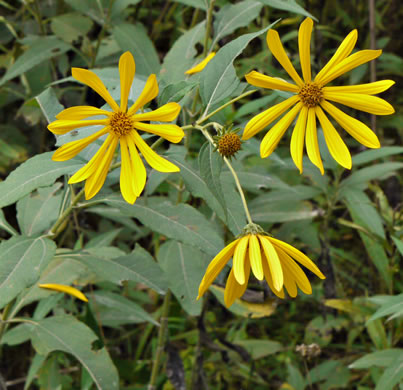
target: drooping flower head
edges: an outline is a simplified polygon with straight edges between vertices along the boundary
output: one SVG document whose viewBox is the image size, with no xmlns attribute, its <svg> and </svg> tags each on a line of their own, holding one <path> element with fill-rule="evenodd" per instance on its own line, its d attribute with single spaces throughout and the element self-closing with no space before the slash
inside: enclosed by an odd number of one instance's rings
<svg viewBox="0 0 403 390">
<path fill-rule="evenodd" d="M 70 178 L 69 183 L 76 183 L 86 180 L 85 187 L 85 198 L 89 199 L 96 195 L 104 183 L 113 157 L 118 144 L 120 144 L 121 158 L 120 189 L 124 199 L 129 203 L 133 204 L 144 188 L 146 180 L 146 170 L 141 158 L 139 152 L 152 168 L 162 172 L 172 172 L 179 171 L 178 167 L 154 152 L 141 137 L 138 131 L 142 131 L 160 136 L 171 142 L 177 143 L 182 140 L 184 133 L 180 127 L 174 124 L 153 124 L 145 122 L 152 121 L 169 122 L 175 120 L 181 110 L 179 104 L 172 102 L 164 105 L 154 111 L 138 113 L 141 108 L 157 96 L 159 91 L 155 73 L 150 75 L 141 94 L 132 106 L 128 109 L 128 99 L 135 72 L 135 63 L 131 52 L 126 52 L 120 57 L 119 64 L 121 97 L 119 106 L 115 101 L 97 75 L 89 70 L 78 68 L 72 68 L 72 77 L 92 88 L 108 103 L 112 111 L 103 110 L 92 106 L 78 106 L 65 109 L 56 116 L 57 120 L 48 125 L 48 129 L 55 134 L 64 134 L 72 130 L 93 125 L 102 125 L 103 128 L 86 138 L 64 144 L 54 153 L 52 159 L 56 161 L 64 161 L 72 158 L 101 136 L 108 135 L 102 145 L 88 163 Z M 105 119 L 83 120 L 91 116 L 105 116 Z"/>
<path fill-rule="evenodd" d="M 305 254 L 288 244 L 265 234 L 259 226 L 253 224 L 245 227 L 243 236 L 235 240 L 218 253 L 209 265 L 199 287 L 199 293 L 197 299 L 201 298 L 231 258 L 233 258 L 233 266 L 227 280 L 224 295 L 224 302 L 227 307 L 231 306 L 237 298 L 241 297 L 246 290 L 251 269 L 258 281 L 265 279 L 273 293 L 279 297 L 284 298 L 284 286 L 291 297 L 297 297 L 297 286 L 306 294 L 312 294 L 312 289 L 310 283 L 304 272 L 297 263 L 301 264 L 322 279 L 326 278 L 318 268 Z"/>
<path fill-rule="evenodd" d="M 304 146 L 304 140 L 309 159 L 324 173 L 323 164 L 319 152 L 316 122 L 317 117 L 323 130 L 325 140 L 330 153 L 337 162 L 344 167 L 350 169 L 352 164 L 350 152 L 326 114 L 330 115 L 335 121 L 360 143 L 370 148 L 379 148 L 380 144 L 376 135 L 368 126 L 343 112 L 329 101 L 341 104 L 376 115 L 388 115 L 394 113 L 393 107 L 386 101 L 374 95 L 386 90 L 395 83 L 389 79 L 366 84 L 347 86 L 325 86 L 341 75 L 363 64 L 376 58 L 381 54 L 382 50 L 362 50 L 350 55 L 357 40 L 357 30 L 353 30 L 343 41 L 331 59 L 313 79 L 311 75 L 310 52 L 310 44 L 313 22 L 309 17 L 300 26 L 298 38 L 299 52 L 303 79 L 299 76 L 288 57 L 281 43 L 278 33 L 274 30 L 270 29 L 267 34 L 267 43 L 270 50 L 295 83 L 291 83 L 253 71 L 245 76 L 249 84 L 264 88 L 292 92 L 293 96 L 257 115 L 248 122 L 244 130 L 243 139 L 249 139 L 289 110 L 269 131 L 264 137 L 261 143 L 260 150 L 262 158 L 268 157 L 274 150 L 287 129 L 298 115 L 292 135 L 290 148 L 293 161 L 302 174 L 302 161 Z"/>
</svg>

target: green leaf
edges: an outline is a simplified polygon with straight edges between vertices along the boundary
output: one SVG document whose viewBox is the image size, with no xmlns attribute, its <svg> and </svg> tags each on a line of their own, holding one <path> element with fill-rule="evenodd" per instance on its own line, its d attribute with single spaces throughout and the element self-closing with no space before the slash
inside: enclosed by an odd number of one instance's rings
<svg viewBox="0 0 403 390">
<path fill-rule="evenodd" d="M 210 47 L 214 47 L 219 40 L 235 31 L 238 28 L 248 26 L 250 22 L 258 16 L 262 8 L 262 4 L 257 1 L 247 0 L 236 4 L 228 4 L 221 8 L 219 12 L 215 15 L 214 30 L 214 38 Z"/>
<path fill-rule="evenodd" d="M 0 245 L 0 308 L 1 308 L 19 294 L 23 289 L 32 285 L 38 280 L 41 272 L 47 265 L 54 256 L 56 249 L 54 242 L 46 238 L 41 237 L 33 239 L 19 236 L 15 236 L 9 240 L 3 241 Z"/>
<path fill-rule="evenodd" d="M 52 122 L 56 120 L 56 115 L 61 112 L 64 108 L 59 102 L 55 92 L 53 88 L 47 88 L 39 95 L 35 97 L 40 107 L 48 122 L 48 123 Z"/>
<path fill-rule="evenodd" d="M 103 390 L 119 390 L 119 379 L 117 371 L 105 348 L 98 350 L 93 349 L 92 344 L 97 338 L 95 334 L 87 326 L 71 316 L 59 316 L 47 318 L 39 321 L 30 321 L 31 327 L 31 337 L 32 343 L 36 351 L 42 355 L 47 355 L 51 352 L 56 351 L 62 351 L 72 355 L 82 364 L 91 376 L 98 389 Z"/>
<path fill-rule="evenodd" d="M 105 16 L 107 11 L 108 10 L 102 7 L 102 3 L 98 0 L 87 0 L 84 2 L 81 0 L 65 0 L 66 3 L 74 9 L 88 16 L 99 24 L 104 26 L 105 20 Z"/>
<path fill-rule="evenodd" d="M 158 322 L 153 319 L 143 308 L 134 302 L 120 295 L 107 291 L 98 290 L 91 294 L 90 304 L 94 305 L 94 309 L 97 313 L 98 319 L 103 326 L 118 327 L 121 325 L 149 322 L 158 325 Z"/>
<path fill-rule="evenodd" d="M 360 153 L 352 157 L 353 166 L 358 166 L 370 162 L 374 160 L 393 155 L 403 153 L 403 147 L 399 146 L 385 146 L 379 149 L 367 150 Z"/>
<path fill-rule="evenodd" d="M 72 43 L 81 37 L 86 35 L 91 29 L 93 25 L 92 20 L 85 16 L 79 13 L 64 13 L 66 14 L 59 15 L 51 19 L 51 29 L 55 35 L 64 41 Z"/>
<path fill-rule="evenodd" d="M 403 315 L 403 293 L 395 296 L 387 296 L 383 301 L 380 308 L 367 320 L 366 324 L 367 324 L 379 318 L 389 315 L 392 315 L 387 319 L 389 320 Z M 371 301 L 375 301 L 376 296 L 368 298 Z"/>
<path fill-rule="evenodd" d="M 188 96 L 190 92 L 197 84 L 192 82 L 182 80 L 176 83 L 170 84 L 165 87 L 162 91 L 158 99 L 159 104 L 160 106 L 170 102 L 178 102 L 186 96 Z"/>
<path fill-rule="evenodd" d="M 403 241 L 394 236 L 391 236 L 391 237 L 394 242 L 396 246 L 396 247 L 402 256 L 403 256 Z"/>
<path fill-rule="evenodd" d="M 126 24 L 120 24 L 114 27 L 113 31 L 113 35 L 116 41 L 122 50 L 131 52 L 135 60 L 136 68 L 136 73 L 148 76 L 152 73 L 156 74 L 159 72 L 160 64 L 158 55 L 150 38 L 148 37 L 144 28 L 140 23 L 134 24 Z"/>
<path fill-rule="evenodd" d="M 191 6 L 195 8 L 198 8 L 203 10 L 207 10 L 208 6 L 208 0 L 173 0 L 176 2 Z"/>
<path fill-rule="evenodd" d="M 258 0 L 262 3 L 267 6 L 278 9 L 290 12 L 299 14 L 310 17 L 315 20 L 317 20 L 315 17 L 303 8 L 294 0 Z"/>
<path fill-rule="evenodd" d="M 194 57 L 196 56 L 197 52 L 195 45 L 203 40 L 205 32 L 205 21 L 203 21 L 185 33 L 176 41 L 168 52 L 165 57 L 160 71 L 160 75 L 165 84 L 174 84 L 186 79 L 185 71 L 192 67 L 195 63 Z"/>
<path fill-rule="evenodd" d="M 246 340 L 234 340 L 234 344 L 238 345 L 246 349 L 251 355 L 252 359 L 256 360 L 278 352 L 282 350 L 283 347 L 280 342 L 262 339 L 248 339 Z"/>
<path fill-rule="evenodd" d="M 29 47 L 8 69 L 6 73 L 0 81 L 0 86 L 6 82 L 26 72 L 35 66 L 54 57 L 64 53 L 71 48 L 69 47 L 71 46 L 53 36 L 41 36 L 36 39 Z"/>
<path fill-rule="evenodd" d="M 391 366 L 387 367 L 383 374 L 379 380 L 376 385 L 375 390 L 391 390 L 399 383 L 403 380 L 403 352 L 400 356 L 395 362 L 393 362 Z"/>
<path fill-rule="evenodd" d="M 290 202 L 295 202 L 304 200 L 311 199 L 320 194 L 321 194 L 321 190 L 317 188 L 308 186 L 300 185 L 292 186 L 286 189 L 274 189 L 255 198 L 249 203 L 250 207 L 264 207 L 270 204 L 287 201 Z"/>
<path fill-rule="evenodd" d="M 24 386 L 24 390 L 28 390 L 32 382 L 35 378 L 39 370 L 45 361 L 47 357 L 39 354 L 35 354 L 35 355 L 32 360 L 27 376 Z"/>
<path fill-rule="evenodd" d="M 206 107 L 204 113 L 207 114 L 211 106 L 223 100 L 231 95 L 237 88 L 240 82 L 236 74 L 233 64 L 234 59 L 239 56 L 251 40 L 259 36 L 265 32 L 277 22 L 255 33 L 251 33 L 243 35 L 233 40 L 220 49 L 216 55 L 208 64 L 205 69 L 201 72 L 200 85 L 200 94 Z"/>
<path fill-rule="evenodd" d="M 53 184 L 56 179 L 65 174 L 71 174 L 83 166 L 82 159 L 75 158 L 62 162 L 55 162 L 51 160 L 52 152 L 47 152 L 35 156 L 25 162 L 18 167 L 2 182 L 0 182 L 0 208 L 12 204 L 39 187 L 44 187 Z"/>
<path fill-rule="evenodd" d="M 16 230 L 8 223 L 4 215 L 3 210 L 0 209 L 0 229 L 2 229 L 6 231 L 10 234 L 12 235 L 16 235 L 18 234 Z"/>
<path fill-rule="evenodd" d="M 168 280 L 168 285 L 183 308 L 188 314 L 193 316 L 200 315 L 202 302 L 196 300 L 198 293 L 198 288 L 203 276 L 210 258 L 204 253 L 195 248 L 177 241 L 170 240 L 161 246 L 158 255 L 158 259 L 159 263 L 165 272 L 166 279 Z"/>
<path fill-rule="evenodd" d="M 305 388 L 305 379 L 297 368 L 290 364 L 287 365 L 288 373 L 288 384 L 292 386 L 293 389 L 298 390 L 304 390 Z"/>
<path fill-rule="evenodd" d="M 369 368 L 373 366 L 382 367 L 386 367 L 391 366 L 394 362 L 403 357 L 403 349 L 394 348 L 388 349 L 374 352 L 367 354 L 350 364 L 349 367 L 351 369 L 365 369 Z"/>
<path fill-rule="evenodd" d="M 111 195 L 103 199 L 103 202 L 119 208 L 126 216 L 131 216 L 138 219 L 152 230 L 165 235 L 170 238 L 182 241 L 186 244 L 197 247 L 209 255 L 214 256 L 222 249 L 224 244 L 222 239 L 217 232 L 213 224 L 209 221 L 198 211 L 194 208 L 186 204 L 173 205 L 163 198 L 156 197 L 142 198 L 138 199 L 134 205 L 127 204 L 120 196 Z"/>
</svg>

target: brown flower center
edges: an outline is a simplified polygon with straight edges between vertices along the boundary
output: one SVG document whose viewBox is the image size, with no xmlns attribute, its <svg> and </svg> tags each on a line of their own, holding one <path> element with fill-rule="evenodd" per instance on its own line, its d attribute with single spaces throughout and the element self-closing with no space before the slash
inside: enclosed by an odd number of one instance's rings
<svg viewBox="0 0 403 390">
<path fill-rule="evenodd" d="M 219 139 L 218 144 L 218 149 L 220 154 L 228 158 L 234 156 L 241 148 L 241 141 L 239 136 L 235 133 L 229 133 L 225 134 Z"/>
<path fill-rule="evenodd" d="M 315 83 L 306 83 L 300 90 L 298 94 L 303 104 L 309 108 L 316 107 L 314 106 L 320 105 L 319 104 L 323 98 L 323 93 L 320 87 Z"/>
<path fill-rule="evenodd" d="M 126 113 L 120 112 L 116 112 L 111 116 L 109 124 L 112 133 L 119 137 L 126 135 L 133 129 L 133 122 L 131 118 Z"/>
</svg>

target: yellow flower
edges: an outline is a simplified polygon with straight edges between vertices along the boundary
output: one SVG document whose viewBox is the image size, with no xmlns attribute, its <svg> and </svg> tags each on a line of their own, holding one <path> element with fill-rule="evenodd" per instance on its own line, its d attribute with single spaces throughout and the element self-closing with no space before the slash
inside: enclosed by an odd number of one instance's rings
<svg viewBox="0 0 403 390">
<path fill-rule="evenodd" d="M 318 167 L 323 175 L 324 171 L 318 145 L 316 122 L 316 117 L 321 124 L 326 142 L 330 153 L 337 162 L 344 167 L 350 169 L 352 164 L 350 152 L 325 113 L 326 112 L 343 128 L 360 143 L 370 148 L 379 148 L 380 144 L 376 135 L 368 126 L 340 110 L 329 101 L 338 103 L 376 115 L 388 115 L 394 113 L 393 107 L 384 100 L 374 95 L 386 90 L 395 83 L 389 79 L 366 84 L 347 86 L 324 86 L 339 76 L 363 64 L 376 58 L 381 54 L 382 50 L 363 50 L 350 55 L 357 40 L 357 31 L 353 30 L 343 41 L 333 56 L 312 81 L 311 75 L 310 52 L 310 43 L 313 21 L 309 17 L 300 25 L 298 41 L 303 80 L 299 76 L 290 61 L 281 43 L 278 33 L 270 28 L 267 35 L 267 43 L 271 52 L 295 82 L 294 84 L 253 71 L 245 76 L 247 81 L 254 86 L 291 92 L 295 95 L 259 114 L 250 120 L 247 124 L 242 139 L 249 139 L 270 124 L 291 107 L 294 107 L 276 123 L 264 137 L 261 143 L 260 150 L 262 159 L 269 156 L 276 147 L 282 137 L 295 118 L 299 114 L 292 135 L 290 148 L 293 161 L 302 174 L 302 160 L 305 141 L 308 156 L 312 163 Z"/>
<path fill-rule="evenodd" d="M 215 55 L 216 54 L 215 52 L 211 52 L 208 56 L 197 65 L 186 71 L 185 74 L 191 75 L 202 71 L 208 63 Z"/>
<path fill-rule="evenodd" d="M 101 125 L 105 127 L 90 136 L 83 139 L 67 143 L 59 148 L 51 158 L 56 161 L 63 161 L 73 158 L 86 147 L 100 137 L 107 134 L 105 141 L 88 163 L 70 178 L 69 183 L 76 183 L 85 180 L 85 198 L 89 199 L 96 195 L 105 181 L 116 147 L 120 142 L 121 158 L 120 188 L 124 199 L 129 203 L 133 204 L 144 188 L 146 180 L 146 170 L 139 154 L 139 150 L 151 167 L 162 172 L 172 172 L 179 171 L 178 167 L 154 152 L 141 137 L 138 131 L 143 131 L 157 135 L 175 143 L 180 142 L 184 135 L 183 129 L 174 124 L 152 124 L 143 122 L 154 121 L 168 122 L 174 120 L 178 115 L 181 107 L 176 103 L 172 102 L 164 105 L 153 111 L 142 113 L 137 113 L 139 109 L 156 97 L 159 91 L 155 73 L 150 75 L 141 94 L 132 106 L 128 109 L 128 98 L 135 72 L 135 62 L 130 52 L 126 52 L 120 57 L 119 64 L 121 96 L 120 107 L 112 97 L 98 76 L 89 70 L 78 68 L 72 68 L 72 77 L 92 88 L 109 104 L 113 111 L 104 110 L 89 106 L 78 106 L 65 109 L 56 116 L 57 120 L 48 125 L 48 129 L 55 134 L 64 134 L 74 129 L 94 125 Z M 105 119 L 82 120 L 89 117 L 103 115 Z"/>
<path fill-rule="evenodd" d="M 63 292 L 75 297 L 85 302 L 89 302 L 87 298 L 82 292 L 75 288 L 67 285 L 55 284 L 39 284 L 39 288 L 49 289 L 54 291 Z"/>
<path fill-rule="evenodd" d="M 226 283 L 224 295 L 224 300 L 227 307 L 231 306 L 236 299 L 241 297 L 246 290 L 251 268 L 255 277 L 259 280 L 265 279 L 273 293 L 279 297 L 284 298 L 284 285 L 291 297 L 297 297 L 297 286 L 306 294 L 312 294 L 311 285 L 305 274 L 296 262 L 300 263 L 322 279 L 326 278 L 318 268 L 305 254 L 288 244 L 284 242 L 263 234 L 249 233 L 235 240 L 216 255 L 209 265 L 199 287 L 199 293 L 197 299 L 201 298 L 230 259 L 233 258 L 233 266 Z"/>
</svg>

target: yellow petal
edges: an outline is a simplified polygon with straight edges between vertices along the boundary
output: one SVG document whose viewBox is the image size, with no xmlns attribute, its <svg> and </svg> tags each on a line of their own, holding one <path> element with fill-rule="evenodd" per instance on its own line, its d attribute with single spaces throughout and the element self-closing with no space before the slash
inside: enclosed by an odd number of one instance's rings
<svg viewBox="0 0 403 390">
<path fill-rule="evenodd" d="M 235 277 L 234 269 L 232 269 L 227 280 L 225 289 L 224 294 L 224 302 L 227 308 L 233 304 L 235 300 L 241 297 L 244 293 L 248 285 L 247 281 L 249 278 L 250 270 L 250 266 L 249 261 L 245 261 L 244 265 L 245 267 L 245 278 L 246 282 L 242 285 L 238 283 Z"/>
<path fill-rule="evenodd" d="M 267 239 L 271 241 L 274 246 L 281 249 L 294 259 L 304 266 L 320 278 L 325 280 L 325 276 L 321 272 L 317 266 L 303 253 L 289 244 L 279 240 L 272 237 L 267 237 Z"/>
<path fill-rule="evenodd" d="M 295 279 L 293 275 L 285 264 L 282 261 L 282 268 L 284 276 L 284 285 L 290 297 L 294 298 L 297 296 L 298 292 L 297 285 Z"/>
<path fill-rule="evenodd" d="M 175 165 L 159 155 L 151 149 L 134 129 L 129 135 L 132 139 L 142 154 L 145 159 L 151 167 L 161 172 L 177 172 L 181 170 Z"/>
<path fill-rule="evenodd" d="M 282 118 L 272 127 L 264 137 L 261 143 L 260 148 L 260 153 L 262 158 L 266 158 L 272 153 L 278 144 L 285 132 L 291 124 L 302 107 L 303 105 L 300 101 Z"/>
<path fill-rule="evenodd" d="M 85 302 L 88 302 L 88 300 L 84 294 L 82 292 L 75 288 L 67 285 L 55 284 L 39 284 L 40 289 L 41 288 L 48 289 L 60 292 L 63 292 L 73 296 Z"/>
<path fill-rule="evenodd" d="M 117 137 L 113 137 L 112 141 L 109 147 L 104 156 L 100 160 L 95 169 L 92 175 L 87 178 L 85 185 L 85 198 L 88 200 L 95 196 L 99 191 L 103 185 L 105 181 L 116 147 L 119 141 Z"/>
<path fill-rule="evenodd" d="M 175 120 L 179 114 L 181 107 L 178 103 L 170 102 L 160 107 L 156 110 L 140 114 L 136 114 L 131 117 L 132 120 L 136 122 L 139 121 L 154 121 L 169 122 Z"/>
<path fill-rule="evenodd" d="M 156 76 L 155 74 L 151 74 L 148 78 L 146 83 L 142 92 L 134 104 L 129 108 L 128 113 L 129 115 L 136 114 L 137 111 L 142 107 L 155 98 L 158 94 L 159 90 L 157 81 Z"/>
<path fill-rule="evenodd" d="M 308 107 L 303 106 L 299 115 L 291 137 L 290 149 L 292 160 L 293 158 L 294 163 L 298 168 L 302 175 L 303 169 L 303 156 L 304 144 L 306 128 L 308 111 Z"/>
<path fill-rule="evenodd" d="M 208 56 L 197 65 L 186 71 L 186 72 L 184 73 L 189 75 L 197 73 L 203 70 L 210 60 L 214 57 L 216 53 L 215 52 L 211 52 Z"/>
<path fill-rule="evenodd" d="M 355 30 L 351 31 L 343 41 L 333 56 L 317 75 L 314 80 L 315 82 L 323 85 L 324 83 L 322 81 L 323 79 L 331 69 L 343 60 L 350 54 L 354 47 L 356 43 L 358 35 L 356 28 Z"/>
<path fill-rule="evenodd" d="M 321 108 L 318 105 L 315 109 L 315 112 L 319 120 L 322 127 L 326 143 L 330 153 L 332 156 L 339 164 L 348 169 L 351 169 L 352 161 L 350 153 L 347 147 L 342 139 Z"/>
<path fill-rule="evenodd" d="M 146 170 L 132 138 L 127 136 L 126 139 L 129 149 L 131 158 L 132 166 L 132 171 L 134 176 L 133 178 L 134 192 L 137 197 L 140 195 L 144 188 L 146 183 Z"/>
<path fill-rule="evenodd" d="M 217 277 L 234 253 L 235 248 L 239 241 L 239 238 L 228 245 L 218 253 L 215 257 L 210 263 L 200 284 L 199 289 L 197 300 L 201 298 L 213 282 Z"/>
<path fill-rule="evenodd" d="M 126 137 L 120 137 L 121 160 L 122 164 L 121 163 L 120 183 L 120 187 L 122 195 L 126 202 L 132 204 L 136 201 L 137 197 L 134 191 L 134 185 L 135 173 L 132 169 L 132 162 L 130 158 Z"/>
<path fill-rule="evenodd" d="M 316 117 L 314 108 L 308 108 L 308 114 L 306 130 L 306 139 L 305 137 L 307 153 L 309 158 L 312 163 L 320 169 L 322 175 L 324 174 L 324 170 L 319 148 L 318 141 L 316 123 Z"/>
<path fill-rule="evenodd" d="M 248 73 L 245 77 L 248 83 L 254 86 L 269 89 L 286 91 L 295 92 L 297 93 L 300 89 L 295 85 L 279 79 L 265 75 L 255 71 L 251 71 L 253 72 Z"/>
<path fill-rule="evenodd" d="M 263 268 L 265 279 L 269 286 L 272 292 L 278 297 L 283 299 L 285 296 L 283 287 L 278 291 L 274 288 L 273 281 L 269 267 L 268 263 L 269 264 L 264 252 L 261 253 L 262 257 L 262 260 Z"/>
<path fill-rule="evenodd" d="M 322 87 L 322 91 L 324 94 L 328 92 L 343 93 L 357 93 L 371 95 L 377 94 L 382 92 L 390 88 L 395 82 L 391 80 L 383 80 L 370 83 L 362 84 L 347 86 L 334 86 Z"/>
<path fill-rule="evenodd" d="M 135 64 L 134 59 L 132 55 L 129 51 L 127 51 L 121 55 L 119 62 L 120 83 L 121 89 L 121 96 L 120 107 L 121 111 L 126 112 L 127 108 L 128 98 L 129 94 L 133 81 L 135 73 Z"/>
<path fill-rule="evenodd" d="M 72 158 L 80 152 L 86 147 L 100 137 L 107 133 L 108 133 L 108 128 L 103 128 L 97 132 L 92 135 L 82 139 L 75 141 L 70 142 L 63 145 L 58 149 L 55 152 L 52 157 L 52 161 L 64 161 Z"/>
<path fill-rule="evenodd" d="M 242 139 L 245 140 L 249 139 L 267 126 L 281 115 L 288 109 L 300 100 L 298 95 L 296 95 L 291 97 L 280 103 L 273 106 L 259 114 L 254 117 L 246 124 Z"/>
<path fill-rule="evenodd" d="M 253 234 L 252 233 L 249 237 L 249 257 L 253 273 L 258 280 L 262 280 L 264 277 L 262 261 L 261 256 L 261 250 L 258 238 Z"/>
<path fill-rule="evenodd" d="M 267 236 L 258 235 L 264 253 L 269 267 L 272 278 L 274 289 L 278 291 L 282 290 L 283 284 L 283 274 L 281 264 L 277 253 L 274 247 L 270 241 Z"/>
<path fill-rule="evenodd" d="M 234 251 L 233 263 L 234 275 L 238 283 L 242 285 L 246 283 L 245 276 L 245 257 L 247 250 L 249 240 L 249 236 L 243 236 L 240 240 Z"/>
<path fill-rule="evenodd" d="M 148 124 L 140 122 L 134 122 L 133 125 L 136 129 L 157 135 L 164 138 L 170 142 L 177 143 L 181 141 L 184 136 L 184 133 L 181 127 L 173 124 Z"/>
<path fill-rule="evenodd" d="M 329 100 L 366 112 L 376 115 L 389 115 L 395 112 L 394 108 L 386 101 L 378 97 L 364 94 L 352 93 L 326 92 L 322 96 L 327 100 Z"/>
<path fill-rule="evenodd" d="M 338 122 L 340 126 L 344 128 L 347 132 L 359 142 L 365 146 L 372 148 L 380 148 L 380 143 L 375 133 L 367 126 L 363 123 L 352 117 L 346 114 L 330 103 L 325 100 L 323 100 L 320 105 L 326 111 Z"/>
<path fill-rule="evenodd" d="M 107 125 L 109 121 L 108 119 L 100 119 L 96 120 L 57 120 L 53 122 L 48 125 L 48 129 L 54 134 L 61 135 L 66 133 L 74 129 L 90 126 L 97 125 Z"/>
<path fill-rule="evenodd" d="M 300 77 L 291 63 L 286 53 L 280 40 L 279 35 L 276 30 L 270 29 L 267 34 L 266 40 L 268 46 L 270 50 L 274 56 L 283 67 L 298 86 L 302 87 L 304 84 Z"/>
<path fill-rule="evenodd" d="M 99 77 L 91 71 L 85 69 L 77 68 L 72 68 L 72 76 L 77 80 L 90 87 L 102 97 L 109 105 L 113 111 L 119 111 L 119 107 L 110 94 Z"/>
<path fill-rule="evenodd" d="M 94 107 L 90 106 L 76 106 L 65 109 L 55 116 L 60 120 L 81 120 L 91 116 L 99 115 L 103 115 L 110 116 L 111 112 Z"/>
<path fill-rule="evenodd" d="M 320 84 L 325 85 L 336 78 L 345 73 L 359 66 L 376 58 L 380 56 L 383 50 L 363 50 L 353 54 L 346 58 L 335 66 L 330 69 L 328 73 L 321 79 Z"/>
<path fill-rule="evenodd" d="M 300 26 L 299 31 L 298 38 L 299 52 L 302 71 L 303 76 L 305 83 L 311 82 L 311 75 L 310 52 L 310 46 L 313 23 L 312 19 L 308 17 L 304 21 Z"/>
<path fill-rule="evenodd" d="M 111 135 L 109 135 L 93 157 L 90 160 L 86 165 L 79 170 L 69 179 L 68 184 L 71 184 L 75 183 L 80 182 L 86 179 L 95 172 L 96 168 L 99 164 L 105 153 L 105 152 L 115 137 Z"/>
</svg>

